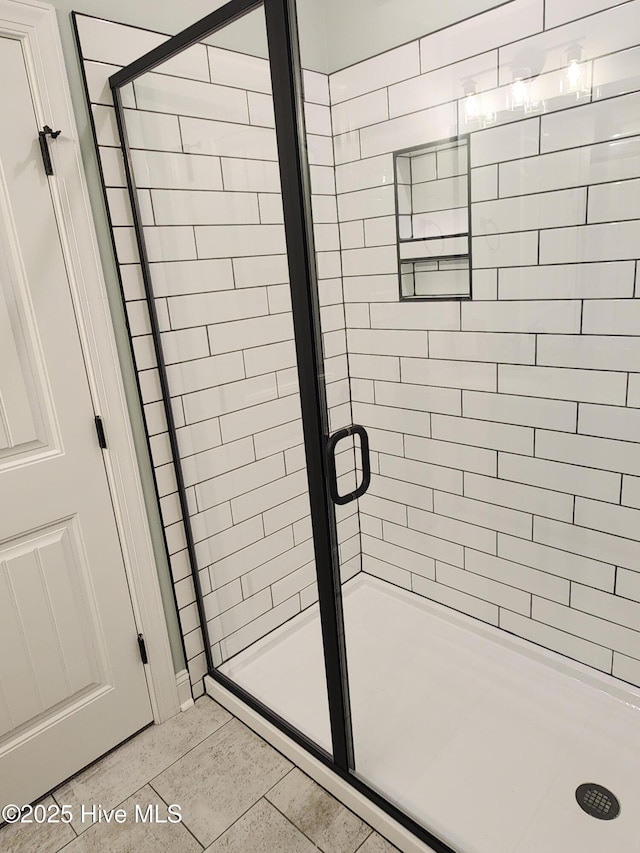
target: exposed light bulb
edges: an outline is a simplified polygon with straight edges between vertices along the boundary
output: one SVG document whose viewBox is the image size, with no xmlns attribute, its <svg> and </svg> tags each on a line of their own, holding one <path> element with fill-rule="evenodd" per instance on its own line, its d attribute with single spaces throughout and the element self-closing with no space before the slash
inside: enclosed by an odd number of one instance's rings
<svg viewBox="0 0 640 853">
<path fill-rule="evenodd" d="M 571 90 L 578 90 L 582 75 L 582 69 L 580 64 L 576 59 L 572 59 L 569 64 L 566 73 L 567 81 Z"/>
<path fill-rule="evenodd" d="M 567 66 L 561 81 L 560 87 L 561 93 L 575 93 L 577 98 L 580 98 L 582 94 L 590 94 L 589 81 L 589 76 L 587 70 L 586 65 L 582 63 L 582 46 L 577 43 L 573 43 L 569 48 L 566 55 L 567 61 Z"/>
<path fill-rule="evenodd" d="M 528 88 L 526 83 L 521 78 L 517 78 L 513 83 L 511 89 L 511 94 L 512 108 L 522 107 L 528 105 Z"/>
<path fill-rule="evenodd" d="M 475 94 L 469 94 L 466 96 L 464 109 L 466 122 L 477 118 L 482 114 L 482 107 L 479 96 Z"/>
<path fill-rule="evenodd" d="M 481 115 L 482 109 L 481 99 L 476 93 L 476 89 L 477 85 L 475 80 L 468 78 L 463 82 L 463 92 L 465 97 L 464 104 L 464 118 L 467 123 L 476 119 Z"/>
</svg>

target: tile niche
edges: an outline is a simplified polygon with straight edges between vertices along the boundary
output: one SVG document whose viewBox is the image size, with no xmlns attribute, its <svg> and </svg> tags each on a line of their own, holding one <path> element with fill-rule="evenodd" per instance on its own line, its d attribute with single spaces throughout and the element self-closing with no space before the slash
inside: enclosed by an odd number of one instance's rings
<svg viewBox="0 0 640 853">
<path fill-rule="evenodd" d="M 471 264 L 469 139 L 466 135 L 428 145 L 397 152 L 394 157 L 394 174 L 396 186 L 396 213 L 399 263 L 402 299 L 458 299 L 471 297 Z"/>
</svg>

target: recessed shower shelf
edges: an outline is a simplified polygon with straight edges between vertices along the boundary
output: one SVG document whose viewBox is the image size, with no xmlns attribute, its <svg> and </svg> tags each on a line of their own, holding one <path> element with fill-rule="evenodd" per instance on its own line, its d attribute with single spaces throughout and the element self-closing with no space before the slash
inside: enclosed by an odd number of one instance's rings
<svg viewBox="0 0 640 853">
<path fill-rule="evenodd" d="M 403 299 L 420 298 L 447 298 L 456 299 L 469 298 L 469 254 L 459 255 L 432 256 L 417 258 L 401 262 L 401 291 Z"/>
<path fill-rule="evenodd" d="M 428 145 L 396 152 L 395 159 L 396 198 L 398 254 L 401 277 L 401 299 L 452 299 L 471 298 L 470 278 L 469 146 L 467 137 L 457 137 Z"/>
</svg>

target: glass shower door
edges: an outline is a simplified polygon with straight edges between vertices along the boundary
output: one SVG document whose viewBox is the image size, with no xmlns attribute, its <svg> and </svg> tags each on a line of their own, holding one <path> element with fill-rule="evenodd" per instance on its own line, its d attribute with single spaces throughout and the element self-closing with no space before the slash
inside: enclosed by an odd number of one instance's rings
<svg viewBox="0 0 640 853">
<path fill-rule="evenodd" d="M 143 282 L 149 316 L 143 300 L 128 304 L 138 362 L 145 358 L 148 369 L 140 375 L 149 430 L 164 462 L 155 466 L 173 573 L 199 612 L 205 635 L 201 637 L 193 611 L 191 633 L 184 624 L 188 657 L 202 651 L 214 676 L 329 755 L 345 754 L 344 693 L 338 712 L 329 708 L 327 689 L 341 694 L 342 680 L 326 672 L 325 655 L 337 647 L 336 632 L 319 610 L 318 581 L 331 588 L 331 516 L 322 477 L 310 469 L 321 460 L 322 415 L 312 413 L 321 389 L 311 363 L 315 356 L 304 314 L 308 288 L 304 266 L 300 276 L 300 213 L 290 209 L 301 192 L 296 171 L 292 167 L 295 119 L 286 94 L 292 78 L 287 62 L 286 26 L 282 3 L 231 3 L 157 50 L 168 58 L 147 55 L 114 78 L 137 241 L 132 228 L 115 229 L 119 256 Z M 300 385 L 301 362 L 311 380 Z M 272 80 L 280 81 L 274 99 Z M 295 642 L 287 641 L 295 627 Z"/>
</svg>

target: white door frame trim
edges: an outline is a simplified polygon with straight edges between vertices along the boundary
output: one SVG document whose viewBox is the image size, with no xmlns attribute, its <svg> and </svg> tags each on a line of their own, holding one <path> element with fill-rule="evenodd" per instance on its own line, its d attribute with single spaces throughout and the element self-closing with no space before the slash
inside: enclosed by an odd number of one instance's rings
<svg viewBox="0 0 640 853">
<path fill-rule="evenodd" d="M 49 181 L 94 408 L 104 421 L 108 444 L 104 459 L 137 629 L 144 634 L 149 660 L 145 670 L 155 723 L 160 723 L 179 712 L 180 704 L 161 593 L 126 400 L 93 219 L 90 208 L 78 137 L 54 7 L 36 0 L 0 0 L 0 35 L 21 40 L 39 126 L 48 125 L 62 134 L 49 146 L 55 174 Z"/>
</svg>

